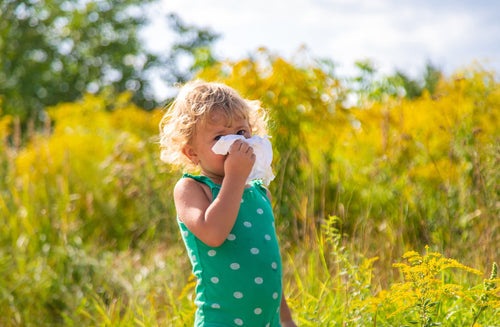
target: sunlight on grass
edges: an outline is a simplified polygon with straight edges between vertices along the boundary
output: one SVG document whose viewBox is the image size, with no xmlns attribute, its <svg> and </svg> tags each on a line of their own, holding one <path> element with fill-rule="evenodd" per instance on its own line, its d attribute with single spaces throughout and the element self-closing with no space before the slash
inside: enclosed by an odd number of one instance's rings
<svg viewBox="0 0 500 327">
<path fill-rule="evenodd" d="M 260 99 L 271 112 L 276 180 L 271 186 L 284 267 L 284 288 L 295 319 L 302 326 L 500 326 L 500 284 L 497 268 L 500 220 L 500 111 L 500 87 L 491 74 L 480 70 L 465 71 L 439 82 L 437 93 L 412 100 L 398 98 L 345 109 L 342 99 L 346 92 L 341 83 L 319 69 L 293 66 L 280 58 L 265 57 L 259 62 L 247 60 L 205 70 L 200 77 L 226 82 L 251 99 Z M 51 119 L 42 130 L 27 132 L 13 116 L 0 117 L 0 293 L 0 326 L 192 326 L 195 309 L 193 301 L 195 283 L 178 231 L 171 190 L 181 174 L 160 163 L 157 136 L 161 110 L 146 112 L 133 105 L 127 92 L 117 99 L 88 95 L 78 102 L 62 104 L 48 109 Z"/>
</svg>

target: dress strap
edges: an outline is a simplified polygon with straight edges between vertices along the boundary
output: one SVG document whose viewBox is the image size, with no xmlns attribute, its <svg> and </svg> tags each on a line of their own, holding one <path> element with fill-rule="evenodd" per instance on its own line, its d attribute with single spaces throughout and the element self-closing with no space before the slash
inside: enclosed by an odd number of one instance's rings
<svg viewBox="0 0 500 327">
<path fill-rule="evenodd" d="M 261 179 L 255 179 L 250 182 L 250 184 L 254 187 L 263 195 L 267 198 L 267 189 L 264 187 L 263 182 Z"/>
<path fill-rule="evenodd" d="M 183 178 L 191 178 L 197 181 L 205 184 L 209 186 L 214 196 L 217 195 L 220 190 L 220 185 L 215 183 L 209 178 L 205 176 L 197 175 L 192 175 L 188 173 L 184 173 L 182 177 Z"/>
</svg>

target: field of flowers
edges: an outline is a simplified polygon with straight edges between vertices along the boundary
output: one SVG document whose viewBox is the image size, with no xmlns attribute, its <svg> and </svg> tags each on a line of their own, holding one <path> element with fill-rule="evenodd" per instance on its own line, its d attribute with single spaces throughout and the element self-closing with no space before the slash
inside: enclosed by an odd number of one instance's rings
<svg viewBox="0 0 500 327">
<path fill-rule="evenodd" d="M 345 101 L 354 92 L 318 65 L 293 64 L 263 53 L 259 59 L 220 63 L 199 73 L 201 79 L 222 81 L 237 89 L 244 97 L 259 100 L 269 110 L 276 180 L 270 185 L 282 251 L 285 292 L 297 323 L 304 326 L 500 326 L 500 280 L 496 263 L 500 261 L 500 84 L 496 75 L 476 67 L 440 79 L 436 92 L 413 99 L 387 97 L 375 103 L 361 98 L 356 106 L 348 106 Z M 132 104 L 130 93 L 116 97 L 88 95 L 78 102 L 61 104 L 47 109 L 50 119 L 42 130 L 22 125 L 13 117 L 0 115 L 0 326 L 191 326 L 194 318 L 193 293 L 195 285 L 176 224 L 171 190 L 182 172 L 160 163 L 157 133 L 162 109 L 147 112 Z"/>
</svg>

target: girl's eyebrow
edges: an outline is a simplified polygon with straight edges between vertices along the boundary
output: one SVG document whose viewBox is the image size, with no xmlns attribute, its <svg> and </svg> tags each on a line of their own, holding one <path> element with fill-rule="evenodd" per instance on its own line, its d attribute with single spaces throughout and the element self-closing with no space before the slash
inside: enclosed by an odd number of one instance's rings
<svg viewBox="0 0 500 327">
<path fill-rule="evenodd" d="M 246 124 L 240 124 L 242 125 L 237 125 L 233 127 L 233 126 L 221 128 L 219 129 L 213 130 L 212 134 L 217 135 L 226 133 L 228 129 L 232 129 L 233 128 L 238 130 L 243 129 L 249 129 L 249 126 Z"/>
<path fill-rule="evenodd" d="M 216 136 L 219 135 L 224 134 L 224 131 L 222 130 L 216 130 L 218 131 L 214 131 L 212 134 Z"/>
<path fill-rule="evenodd" d="M 210 134 L 214 135 L 215 136 L 223 134 L 225 134 L 227 129 L 226 128 L 222 129 L 223 128 L 217 128 L 219 129 L 215 129 L 210 132 Z"/>
<path fill-rule="evenodd" d="M 234 126 L 238 129 L 243 128 L 249 128 L 249 123 L 245 121 L 246 122 L 239 125 Z"/>
</svg>

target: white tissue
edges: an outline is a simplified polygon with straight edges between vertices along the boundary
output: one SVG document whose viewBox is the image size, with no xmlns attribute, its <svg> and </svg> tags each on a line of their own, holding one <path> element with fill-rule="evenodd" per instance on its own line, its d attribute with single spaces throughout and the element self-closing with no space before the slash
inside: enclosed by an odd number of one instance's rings
<svg viewBox="0 0 500 327">
<path fill-rule="evenodd" d="M 275 177 L 272 171 L 271 166 L 273 154 L 271 143 L 269 140 L 270 136 L 261 137 L 257 135 L 247 139 L 241 135 L 235 135 L 231 134 L 231 135 L 222 136 L 212 148 L 212 151 L 217 154 L 226 155 L 228 152 L 230 147 L 234 141 L 240 139 L 248 143 L 253 149 L 256 159 L 251 172 L 247 180 L 247 183 L 254 179 L 262 179 L 263 183 L 267 186 Z"/>
</svg>

